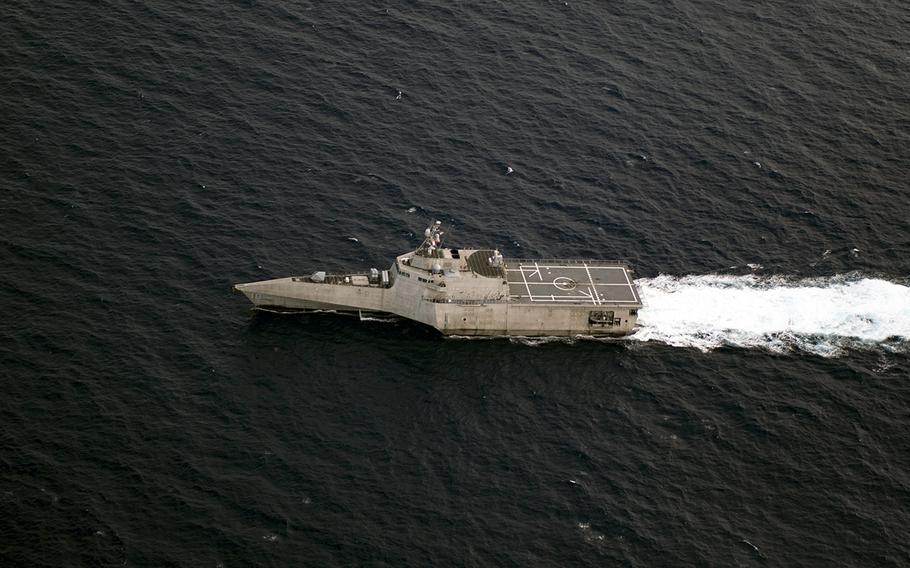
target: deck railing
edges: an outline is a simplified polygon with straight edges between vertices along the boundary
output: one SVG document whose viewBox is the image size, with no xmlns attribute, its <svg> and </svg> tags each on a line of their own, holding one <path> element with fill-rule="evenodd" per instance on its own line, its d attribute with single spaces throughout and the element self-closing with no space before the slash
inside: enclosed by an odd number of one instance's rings
<svg viewBox="0 0 910 568">
<path fill-rule="evenodd" d="M 434 298 L 427 298 L 427 301 L 434 303 L 469 305 L 479 305 L 492 304 L 507 303 L 511 300 L 507 298 L 486 300 L 482 299 L 456 299 Z"/>
<path fill-rule="evenodd" d="M 291 279 L 294 282 L 303 282 L 317 284 L 348 285 L 353 286 L 353 277 L 359 276 L 366 277 L 369 283 L 368 287 L 382 287 L 381 280 L 377 282 L 370 281 L 370 273 L 361 273 L 326 273 L 322 281 L 316 282 L 311 279 L 312 274 L 303 276 L 292 276 Z M 345 281 L 346 277 L 351 280 Z"/>
</svg>

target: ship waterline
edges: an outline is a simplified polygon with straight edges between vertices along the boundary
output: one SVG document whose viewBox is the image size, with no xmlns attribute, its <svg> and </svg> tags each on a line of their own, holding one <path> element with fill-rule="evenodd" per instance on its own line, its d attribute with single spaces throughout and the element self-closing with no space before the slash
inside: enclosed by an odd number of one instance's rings
<svg viewBox="0 0 910 568">
<path fill-rule="evenodd" d="M 442 235 L 437 221 L 425 231 L 426 238 L 417 250 L 398 256 L 388 270 L 371 269 L 368 273 L 332 274 L 317 272 L 309 276 L 296 276 L 235 285 L 258 308 L 282 311 L 328 311 L 395 315 L 428 325 L 447 335 L 484 336 L 565 336 L 569 335 L 624 336 L 633 331 L 642 302 L 633 280 L 631 267 L 626 262 L 586 259 L 507 259 L 494 249 L 471 249 L 443 248 L 440 243 Z"/>
</svg>

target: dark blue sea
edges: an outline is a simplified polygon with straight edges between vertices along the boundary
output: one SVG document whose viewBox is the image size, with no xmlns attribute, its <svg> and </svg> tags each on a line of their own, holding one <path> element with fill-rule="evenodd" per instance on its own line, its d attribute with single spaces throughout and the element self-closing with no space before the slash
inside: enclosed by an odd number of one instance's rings
<svg viewBox="0 0 910 568">
<path fill-rule="evenodd" d="M 0 27 L 0 566 L 282 567 L 287 566 L 910 566 L 910 3 L 898 0 L 668 0 L 388 1 L 71 2 L 11 0 Z M 628 339 L 447 339 L 417 324 L 319 314 L 288 316 L 256 312 L 232 284 L 284 276 L 389 266 L 437 218 L 448 227 L 448 244 L 499 246 L 506 256 L 624 258 L 633 263 L 645 303 L 637 333 Z"/>
</svg>

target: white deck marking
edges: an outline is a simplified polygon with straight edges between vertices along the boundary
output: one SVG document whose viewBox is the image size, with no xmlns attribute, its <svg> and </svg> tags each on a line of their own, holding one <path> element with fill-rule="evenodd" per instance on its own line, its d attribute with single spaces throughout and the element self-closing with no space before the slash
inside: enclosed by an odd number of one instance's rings
<svg viewBox="0 0 910 568">
<path fill-rule="evenodd" d="M 588 276 L 591 287 L 593 291 L 591 297 L 595 305 L 598 305 L 599 303 L 597 298 L 596 285 L 594 282 L 589 269 L 587 263 L 582 263 Z"/>
<path fill-rule="evenodd" d="M 590 291 L 592 300 L 595 305 L 600 305 L 600 301 L 596 287 L 593 287 L 588 290 Z"/>
<path fill-rule="evenodd" d="M 546 303 L 564 303 L 585 304 L 589 301 L 596 306 L 611 304 L 635 304 L 641 301 L 636 292 L 626 268 L 622 266 L 606 266 L 588 265 L 586 261 L 573 265 L 563 265 L 559 266 L 541 265 L 536 261 L 532 264 L 520 264 L 514 268 L 504 268 L 507 273 L 521 272 L 522 280 L 507 279 L 510 289 L 510 296 L 521 298 L 526 296 L 521 295 L 516 288 L 524 287 L 529 302 Z M 584 288 L 564 289 L 559 284 L 573 280 L 578 283 L 576 274 L 584 269 L 590 285 Z M 623 276 L 619 283 L 605 282 L 599 283 L 593 279 L 593 272 L 600 270 L 599 276 L 611 281 L 614 277 L 607 277 L 607 271 L 622 270 Z M 604 288 L 617 288 L 629 289 L 631 300 L 618 299 L 614 293 L 606 294 Z M 544 281 L 543 270 L 551 276 L 551 269 L 557 270 L 559 276 L 552 281 Z M 542 291 L 534 295 L 531 285 L 544 287 Z M 539 278 L 537 282 L 531 281 L 535 275 Z M 565 293 L 556 296 L 555 291 Z M 621 298 L 626 293 L 617 293 Z"/>
<path fill-rule="evenodd" d="M 603 287 L 628 287 L 628 285 L 624 283 L 599 283 L 596 285 L 598 288 Z M 528 282 L 529 285 L 548 286 L 556 286 L 553 282 L 545 282 Z M 521 282 L 514 282 L 510 281 L 511 284 L 521 284 Z"/>
<path fill-rule="evenodd" d="M 567 277 L 563 276 L 559 276 L 554 279 L 551 284 L 559 290 L 564 291 L 569 291 L 573 290 L 577 287 L 577 283 L 573 280 Z"/>
<path fill-rule="evenodd" d="M 588 303 L 580 296 L 565 296 L 556 298 L 552 301 L 556 302 L 583 303 Z M 608 304 L 631 303 L 638 303 L 636 300 L 610 300 Z M 534 301 L 541 302 L 550 301 L 548 296 L 536 296 Z M 588 297 L 585 293 L 584 297 Z"/>
<path fill-rule="evenodd" d="M 626 282 L 629 288 L 632 293 L 633 298 L 637 298 L 634 287 L 633 286 L 629 278 L 629 276 L 628 271 L 624 269 L 623 272 Z"/>
<path fill-rule="evenodd" d="M 597 305 L 597 301 L 593 294 L 593 293 L 590 292 L 590 288 L 588 288 L 588 292 L 582 291 L 584 290 L 579 290 L 579 291 L 581 295 L 586 297 L 591 300 L 594 305 Z"/>
<path fill-rule="evenodd" d="M 524 268 L 525 267 L 521 266 L 521 270 L 522 278 L 524 282 L 528 295 L 530 301 L 532 302 L 534 301 L 534 297 L 531 293 L 527 280 L 525 276 Z"/>
</svg>

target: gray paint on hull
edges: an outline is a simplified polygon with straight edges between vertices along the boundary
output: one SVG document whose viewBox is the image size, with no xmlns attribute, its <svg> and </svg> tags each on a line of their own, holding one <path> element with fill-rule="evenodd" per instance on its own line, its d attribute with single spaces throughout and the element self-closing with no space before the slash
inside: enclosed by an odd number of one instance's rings
<svg viewBox="0 0 910 568">
<path fill-rule="evenodd" d="M 622 336 L 633 332 L 641 302 L 625 263 L 598 261 L 506 261 L 503 278 L 479 274 L 464 260 L 472 251 L 464 251 L 461 260 L 447 256 L 449 249 L 442 249 L 441 257 L 423 258 L 411 253 L 399 256 L 390 269 L 393 279 L 390 287 L 382 287 L 377 284 L 357 286 L 351 283 L 314 283 L 303 277 L 291 277 L 236 285 L 235 289 L 242 292 L 257 306 L 278 309 L 386 313 L 417 321 L 435 328 L 445 335 L 520 336 L 571 336 L 575 335 Z M 445 265 L 442 273 L 431 271 L 433 265 Z"/>
</svg>

